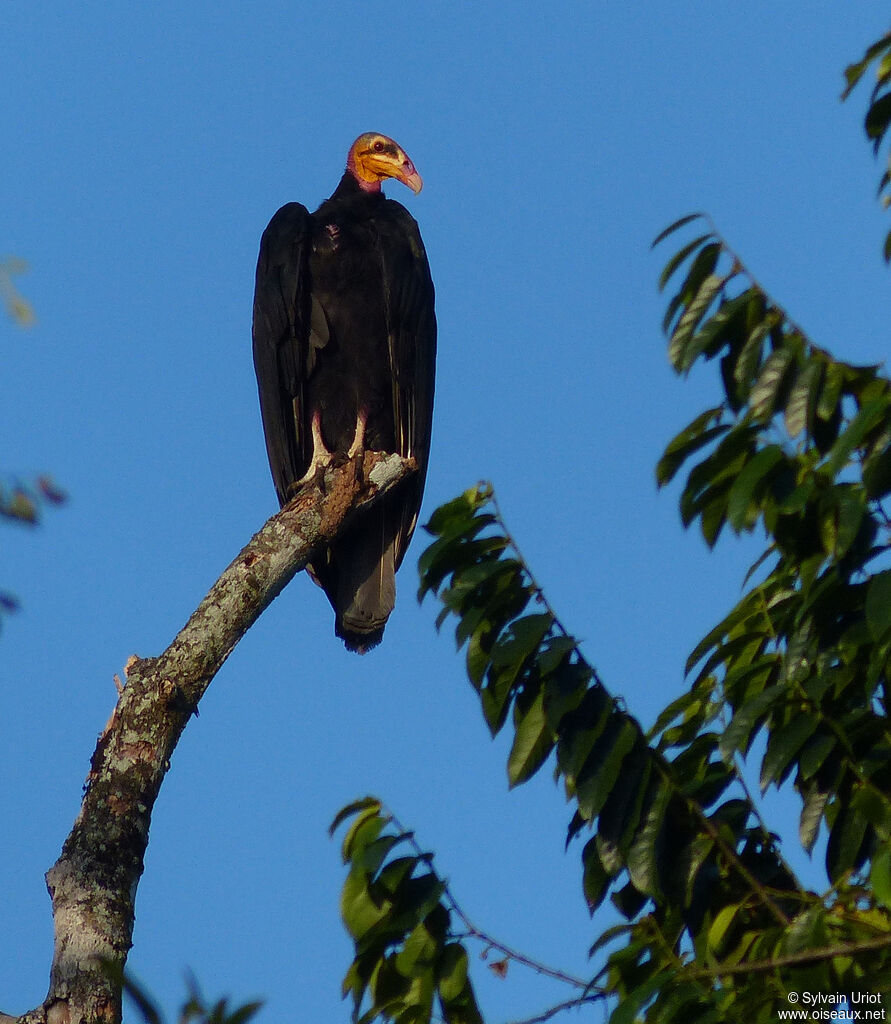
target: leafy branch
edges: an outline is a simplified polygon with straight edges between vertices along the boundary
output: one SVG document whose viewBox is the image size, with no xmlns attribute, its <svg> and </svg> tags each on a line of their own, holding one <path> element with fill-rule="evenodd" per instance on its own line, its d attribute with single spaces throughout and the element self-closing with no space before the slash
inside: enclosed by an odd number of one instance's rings
<svg viewBox="0 0 891 1024">
<path fill-rule="evenodd" d="M 891 31 L 866 50 L 863 59 L 848 66 L 845 72 L 846 86 L 842 94 L 842 100 L 847 98 L 869 68 L 875 66 L 876 82 L 872 90 L 864 124 L 866 135 L 872 141 L 875 155 L 879 154 L 891 121 Z M 888 156 L 888 168 L 881 177 L 877 190 L 884 207 L 891 205 L 891 154 Z M 891 232 L 888 233 L 884 247 L 885 262 L 891 261 Z"/>
<path fill-rule="evenodd" d="M 760 727 L 770 733 L 761 769 L 761 786 L 781 785 L 797 766 L 796 786 L 803 797 L 801 836 L 806 849 L 812 849 L 821 819 L 830 826 L 827 868 L 833 881 L 860 867 L 869 856 L 874 834 L 886 839 L 891 821 L 891 735 L 885 717 L 872 714 L 873 701 L 886 704 L 886 666 L 891 646 L 888 571 L 872 569 L 891 548 L 882 500 L 891 492 L 891 386 L 875 366 L 858 367 L 839 361 L 812 343 L 755 280 L 710 224 L 710 230 L 670 260 L 662 277 L 663 287 L 687 261 L 687 271 L 666 316 L 670 358 L 678 372 L 686 373 L 698 359 L 719 358 L 725 402 L 694 420 L 670 443 L 656 471 L 660 486 L 669 482 L 687 459 L 697 456 L 679 500 L 685 526 L 698 519 L 706 541 L 712 546 L 726 524 L 738 533 L 762 527 L 770 541 L 756 567 L 773 562 L 763 578 L 703 640 L 688 658 L 687 671 L 705 659 L 690 689 L 657 723 L 661 728 L 681 714 L 685 725 L 663 733 L 664 744 L 705 727 L 727 703 L 733 714 L 720 739 L 723 756 L 747 753 Z M 672 224 L 661 239 L 691 222 L 696 216 Z"/>
<path fill-rule="evenodd" d="M 356 955 L 343 982 L 343 992 L 353 997 L 353 1021 L 369 1022 L 379 1017 L 389 1020 L 433 1020 L 434 998 L 445 1022 L 481 1021 L 469 975 L 466 939 L 482 944 L 484 958 L 494 950 L 504 957 L 489 967 L 503 978 L 511 962 L 581 991 L 580 995 L 554 1006 L 523 1024 L 546 1020 L 567 1009 L 604 999 L 605 992 L 592 984 L 517 951 L 474 925 L 454 897 L 451 886 L 432 869 L 433 855 L 420 847 L 414 836 L 376 797 L 365 797 L 342 808 L 331 825 L 330 834 L 351 819 L 342 844 L 342 856 L 349 869 L 341 900 L 342 918 L 355 944 Z M 464 932 L 452 926 L 457 919 Z"/>
</svg>

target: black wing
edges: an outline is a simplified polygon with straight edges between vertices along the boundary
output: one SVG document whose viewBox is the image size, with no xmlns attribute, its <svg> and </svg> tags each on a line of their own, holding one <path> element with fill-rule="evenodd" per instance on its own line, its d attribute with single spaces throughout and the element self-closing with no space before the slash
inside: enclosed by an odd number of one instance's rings
<svg viewBox="0 0 891 1024">
<path fill-rule="evenodd" d="M 290 499 L 289 486 L 302 477 L 309 462 L 306 450 L 308 440 L 304 422 L 303 386 L 310 367 L 312 348 L 310 341 L 312 302 L 308 266 L 311 224 L 309 212 L 299 203 L 288 203 L 275 214 L 263 234 L 258 257 L 253 313 L 253 355 L 268 457 L 277 494 L 282 506 Z"/>
<path fill-rule="evenodd" d="M 417 224 L 405 208 L 396 201 L 387 200 L 383 215 L 375 218 L 381 256 L 393 391 L 394 428 L 399 454 L 417 459 L 419 474 L 406 483 L 402 496 L 402 523 L 396 539 L 396 569 L 400 565 L 416 524 L 422 499 L 431 440 L 436 348 L 436 323 L 434 311 L 434 290 L 426 254 Z"/>
</svg>

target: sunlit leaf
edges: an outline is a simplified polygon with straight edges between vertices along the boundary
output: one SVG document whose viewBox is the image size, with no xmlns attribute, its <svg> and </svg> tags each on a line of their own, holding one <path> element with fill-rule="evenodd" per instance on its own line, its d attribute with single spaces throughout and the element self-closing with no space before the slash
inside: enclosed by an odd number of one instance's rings
<svg viewBox="0 0 891 1024">
<path fill-rule="evenodd" d="M 765 362 L 749 395 L 749 402 L 753 416 L 757 419 L 765 419 L 773 413 L 780 399 L 780 392 L 793 356 L 789 349 L 783 348 L 772 353 Z"/>
</svg>

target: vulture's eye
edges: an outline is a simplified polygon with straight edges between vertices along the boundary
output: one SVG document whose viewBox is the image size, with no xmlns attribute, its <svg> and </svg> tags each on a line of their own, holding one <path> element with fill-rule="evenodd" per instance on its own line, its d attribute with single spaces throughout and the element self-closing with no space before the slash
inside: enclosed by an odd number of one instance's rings
<svg viewBox="0 0 891 1024">
<path fill-rule="evenodd" d="M 384 143 L 380 140 L 376 140 L 373 145 L 374 152 L 382 152 L 384 149 Z"/>
</svg>

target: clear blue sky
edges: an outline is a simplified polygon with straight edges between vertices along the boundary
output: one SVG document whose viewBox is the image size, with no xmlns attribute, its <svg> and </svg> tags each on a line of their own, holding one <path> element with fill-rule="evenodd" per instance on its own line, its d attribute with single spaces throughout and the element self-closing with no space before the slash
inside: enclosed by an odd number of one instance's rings
<svg viewBox="0 0 891 1024">
<path fill-rule="evenodd" d="M 714 555 L 679 525 L 675 494 L 657 494 L 652 469 L 665 441 L 717 394 L 709 372 L 678 382 L 667 368 L 655 281 L 666 254 L 651 254 L 649 240 L 679 214 L 705 208 L 766 286 L 820 343 L 857 362 L 886 358 L 888 277 L 878 254 L 887 226 L 873 197 L 879 171 L 861 134 L 865 94 L 841 106 L 842 69 L 889 26 L 884 3 L 406 3 L 95 3 L 34 5 L 15 0 L 3 4 L 0 127 L 3 144 L 0 250 L 29 259 L 32 272 L 20 281 L 40 320 L 27 334 L 1 322 L 0 432 L 3 472 L 52 472 L 71 498 L 34 533 L 3 527 L 0 583 L 24 604 L 0 635 L 0 705 L 5 735 L 0 770 L 0 883 L 4 944 L 0 957 L 0 1010 L 23 1012 L 45 996 L 53 928 L 43 879 L 74 819 L 91 751 L 115 701 L 114 677 L 132 652 L 148 657 L 164 648 L 217 575 L 276 506 L 265 457 L 250 352 L 250 312 L 257 244 L 268 218 L 289 199 L 314 206 L 335 188 L 352 138 L 371 128 L 394 136 L 410 154 L 426 183 L 420 196 L 389 186 L 420 222 L 436 282 L 440 340 L 434 440 L 425 511 L 484 477 L 493 479 L 512 530 L 567 625 L 585 638 L 588 657 L 645 724 L 681 685 L 684 656 L 735 599 L 754 545 L 724 541 Z M 609 913 L 590 922 L 580 895 L 579 846 L 562 853 L 570 811 L 547 774 L 514 794 L 506 792 L 506 742 L 491 743 L 449 634 L 434 634 L 435 607 L 414 601 L 419 536 L 399 577 L 400 599 L 381 648 L 362 659 L 342 651 L 325 597 L 303 577 L 288 587 L 224 666 L 178 748 L 154 815 L 130 967 L 172 1012 L 189 966 L 208 993 L 268 999 L 262 1020 L 346 1020 L 338 989 L 351 952 L 336 909 L 343 870 L 325 827 L 342 803 L 369 792 L 382 796 L 431 849 L 471 918 L 507 943 L 579 975 L 590 969 L 585 954 Z M 475 977 L 492 1024 L 528 1016 L 565 995 L 514 968 L 501 982 L 479 965 Z M 794 833 L 795 799 L 772 801 Z"/>
</svg>

